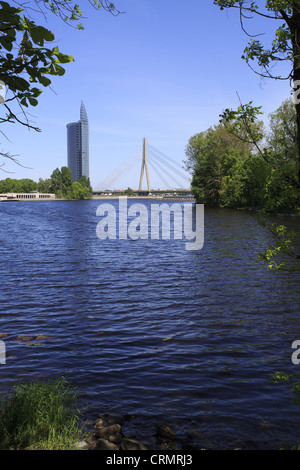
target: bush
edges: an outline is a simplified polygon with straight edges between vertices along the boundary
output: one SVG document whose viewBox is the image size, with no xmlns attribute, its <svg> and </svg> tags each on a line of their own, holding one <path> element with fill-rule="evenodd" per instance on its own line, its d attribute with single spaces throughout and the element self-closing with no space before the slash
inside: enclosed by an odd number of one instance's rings
<svg viewBox="0 0 300 470">
<path fill-rule="evenodd" d="M 80 413 L 77 407 L 78 397 L 75 389 L 68 384 L 64 377 L 51 381 L 35 381 L 22 383 L 14 387 L 11 393 L 0 399 L 0 449 L 42 449 L 46 450 L 63 449 L 71 449 L 80 435 L 79 425 L 78 425 Z"/>
</svg>

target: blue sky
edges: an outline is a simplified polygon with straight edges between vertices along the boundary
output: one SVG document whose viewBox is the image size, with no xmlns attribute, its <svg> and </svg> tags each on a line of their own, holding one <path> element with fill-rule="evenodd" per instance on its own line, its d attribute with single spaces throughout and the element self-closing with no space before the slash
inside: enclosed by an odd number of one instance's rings
<svg viewBox="0 0 300 470">
<path fill-rule="evenodd" d="M 54 32 L 59 50 L 74 56 L 76 62 L 66 65 L 66 75 L 52 80 L 53 91 L 45 89 L 39 99 L 39 106 L 30 109 L 32 120 L 42 129 L 40 134 L 17 125 L 2 125 L 1 129 L 9 139 L 10 143 L 1 136 L 1 149 L 16 155 L 25 168 L 6 162 L 4 169 L 13 173 L 1 173 L 0 178 L 48 178 L 55 168 L 67 165 L 66 123 L 79 120 L 81 99 L 85 103 L 90 125 L 90 177 L 93 189 L 126 159 L 137 153 L 142 155 L 142 141 L 146 136 L 148 143 L 179 163 L 186 159 L 185 148 L 191 136 L 218 123 L 220 113 L 227 107 L 235 108 L 239 105 L 237 91 L 243 102 L 253 101 L 254 105 L 263 107 L 266 123 L 268 114 L 276 109 L 290 94 L 289 82 L 268 80 L 262 82 L 259 76 L 253 73 L 240 57 L 248 40 L 241 30 L 237 10 L 222 11 L 209 0 L 192 0 L 188 2 L 147 0 L 115 0 L 116 6 L 125 13 L 116 17 L 102 11 L 97 12 L 86 2 L 81 1 L 81 8 L 85 10 L 84 31 L 79 31 L 67 26 L 57 18 L 48 16 L 48 27 Z M 124 178 L 116 181 L 115 188 L 138 187 L 140 161 Z M 266 40 L 271 37 L 276 23 L 255 19 L 248 23 L 251 32 L 266 32 Z M 162 183 L 150 170 L 150 179 L 152 187 L 163 187 Z"/>
</svg>

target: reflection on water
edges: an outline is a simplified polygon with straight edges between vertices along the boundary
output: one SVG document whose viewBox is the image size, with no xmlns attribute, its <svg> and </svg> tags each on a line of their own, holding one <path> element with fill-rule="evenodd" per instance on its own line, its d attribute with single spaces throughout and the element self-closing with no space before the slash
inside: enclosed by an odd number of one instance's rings
<svg viewBox="0 0 300 470">
<path fill-rule="evenodd" d="M 299 275 L 272 275 L 257 260 L 257 252 L 262 244 L 267 243 L 269 235 L 258 226 L 252 214 L 237 211 L 205 209 L 205 244 L 201 251 L 186 251 L 183 240 L 99 240 L 96 234 L 98 200 L 61 202 L 32 202 L 1 204 L 0 334 L 6 334 L 7 362 L 1 366 L 0 392 L 23 378 L 50 377 L 66 374 L 79 388 L 90 417 L 107 410 L 123 413 L 133 413 L 140 422 L 140 432 L 147 434 L 158 418 L 168 419 L 178 429 L 199 435 L 213 447 L 237 447 L 270 448 L 283 438 L 297 439 L 300 412 L 297 406 L 291 405 L 289 391 L 283 386 L 269 384 L 268 376 L 278 370 L 293 373 L 299 371 L 291 361 L 291 343 L 300 338 L 299 323 Z M 284 223 L 299 224 L 298 219 L 284 216 Z"/>
</svg>

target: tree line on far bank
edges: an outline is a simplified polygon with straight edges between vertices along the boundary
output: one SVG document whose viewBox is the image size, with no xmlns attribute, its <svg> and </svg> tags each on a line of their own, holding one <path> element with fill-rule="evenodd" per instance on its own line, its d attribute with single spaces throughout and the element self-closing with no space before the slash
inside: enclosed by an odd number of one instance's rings
<svg viewBox="0 0 300 470">
<path fill-rule="evenodd" d="M 38 191 L 41 193 L 54 193 L 56 197 L 70 199 L 88 199 L 92 197 L 93 191 L 88 177 L 82 176 L 78 182 L 73 182 L 72 175 L 72 171 L 66 167 L 62 167 L 61 169 L 56 168 L 50 177 L 46 179 L 39 178 L 38 182 L 28 178 L 22 179 L 17 179 L 7 178 L 3 180 L 0 180 L 0 193 L 28 193 L 32 191 Z"/>
<path fill-rule="evenodd" d="M 297 211 L 300 206 L 299 189 L 292 179 L 298 174 L 298 156 L 296 114 L 294 105 L 291 99 L 286 99 L 279 108 L 270 115 L 269 130 L 265 130 L 262 122 L 257 119 L 247 125 L 252 126 L 251 135 L 259 135 L 259 140 L 249 139 L 245 128 L 236 125 L 238 121 L 237 114 L 233 116 L 227 112 L 227 119 L 223 119 L 216 125 L 191 137 L 186 148 L 186 168 L 192 175 L 192 191 L 198 203 L 203 203 L 210 206 L 238 208 L 262 208 L 268 211 Z M 259 148 L 263 148 L 264 154 L 260 153 Z"/>
</svg>

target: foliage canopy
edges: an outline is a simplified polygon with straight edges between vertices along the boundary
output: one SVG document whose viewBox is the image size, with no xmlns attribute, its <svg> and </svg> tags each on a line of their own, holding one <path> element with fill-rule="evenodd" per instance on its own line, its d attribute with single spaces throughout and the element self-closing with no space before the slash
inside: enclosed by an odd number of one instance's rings
<svg viewBox="0 0 300 470">
<path fill-rule="evenodd" d="M 297 174 L 293 177 L 294 183 L 300 190 L 300 102 L 298 89 L 300 86 L 300 47 L 298 38 L 300 37 L 300 0 L 266 0 L 261 2 L 257 2 L 250 0 L 214 0 L 214 4 L 218 5 L 221 10 L 232 8 L 239 9 L 240 21 L 243 30 L 250 39 L 244 51 L 242 57 L 251 68 L 256 73 L 264 77 L 283 80 L 289 79 L 293 84 L 293 102 L 295 106 L 296 114 L 296 124 L 297 132 L 296 136 L 298 156 Z M 262 33 L 256 34 L 250 34 L 246 27 L 245 22 L 254 18 L 255 16 L 263 18 L 269 21 L 278 21 L 279 25 L 275 32 L 270 45 L 266 47 L 261 38 Z M 288 63 L 287 71 L 284 76 L 280 73 L 276 75 L 274 65 L 281 63 Z M 250 105 L 247 111 L 250 112 Z M 250 114 L 246 117 L 249 119 Z"/>
<path fill-rule="evenodd" d="M 27 109 L 38 105 L 38 99 L 43 89 L 51 86 L 52 78 L 65 75 L 65 65 L 71 63 L 74 59 L 72 55 L 61 52 L 55 42 L 55 34 L 42 24 L 49 13 L 58 16 L 67 24 L 83 30 L 83 25 L 79 21 L 83 18 L 83 14 L 78 4 L 72 0 L 39 0 L 21 1 L 13 0 L 9 2 L 0 0 L 0 80 L 1 86 L 5 86 L 7 97 L 0 111 L 0 123 L 19 123 L 40 132 L 40 129 L 29 120 Z M 90 4 L 97 10 L 102 9 L 116 15 L 120 13 L 110 1 L 89 0 Z M 1 152 L 0 154 L 18 163 L 16 156 Z"/>
</svg>

